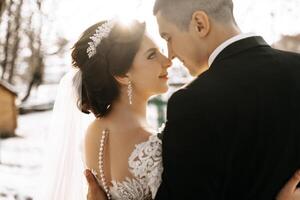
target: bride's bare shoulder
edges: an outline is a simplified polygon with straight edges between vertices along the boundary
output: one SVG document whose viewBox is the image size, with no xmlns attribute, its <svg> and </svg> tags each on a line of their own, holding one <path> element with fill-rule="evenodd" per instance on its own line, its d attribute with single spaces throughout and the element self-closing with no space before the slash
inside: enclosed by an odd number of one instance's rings
<svg viewBox="0 0 300 200">
<path fill-rule="evenodd" d="M 97 168 L 98 164 L 96 159 L 94 158 L 97 158 L 99 149 L 98 149 L 100 145 L 100 141 L 102 133 L 103 128 L 103 124 L 99 119 L 95 119 L 88 127 L 85 133 L 84 143 L 85 155 L 85 160 L 87 167 L 93 169 Z"/>
<path fill-rule="evenodd" d="M 88 140 L 93 138 L 101 136 L 101 130 L 103 126 L 103 122 L 99 119 L 96 119 L 90 123 L 85 133 L 85 137 L 86 141 L 88 138 Z M 100 130 L 100 134 L 99 132 Z"/>
</svg>

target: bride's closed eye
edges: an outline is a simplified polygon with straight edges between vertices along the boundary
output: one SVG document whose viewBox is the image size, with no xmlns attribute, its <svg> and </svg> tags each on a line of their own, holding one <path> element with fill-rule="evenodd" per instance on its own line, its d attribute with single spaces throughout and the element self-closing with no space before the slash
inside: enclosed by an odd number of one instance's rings
<svg viewBox="0 0 300 200">
<path fill-rule="evenodd" d="M 149 51 L 148 49 L 147 59 L 150 59 L 148 60 L 153 59 L 156 57 L 157 51 L 156 49 L 150 49 Z"/>
</svg>

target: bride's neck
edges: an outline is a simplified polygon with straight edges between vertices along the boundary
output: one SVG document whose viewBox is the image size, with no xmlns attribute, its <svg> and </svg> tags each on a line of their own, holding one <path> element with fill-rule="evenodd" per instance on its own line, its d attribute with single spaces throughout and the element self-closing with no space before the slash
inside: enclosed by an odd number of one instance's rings
<svg viewBox="0 0 300 200">
<path fill-rule="evenodd" d="M 115 122 L 120 121 L 124 123 L 128 122 L 133 125 L 135 124 L 133 123 L 138 123 L 135 125 L 140 125 L 142 126 L 146 125 L 146 109 L 148 98 L 137 95 L 134 95 L 131 106 L 129 103 L 129 100 L 127 94 L 128 93 L 123 93 L 117 101 L 113 104 L 111 112 L 108 117 L 114 121 Z"/>
</svg>

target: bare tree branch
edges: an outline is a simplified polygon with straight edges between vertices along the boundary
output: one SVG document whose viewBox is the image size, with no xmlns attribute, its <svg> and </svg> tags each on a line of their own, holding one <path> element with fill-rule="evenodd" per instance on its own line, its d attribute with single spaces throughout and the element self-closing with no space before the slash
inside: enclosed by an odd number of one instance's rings
<svg viewBox="0 0 300 200">
<path fill-rule="evenodd" d="M 20 40 L 20 35 L 19 35 L 21 23 L 22 18 L 21 13 L 22 8 L 24 0 L 20 0 L 20 1 L 17 8 L 16 13 L 15 19 L 14 38 L 14 43 L 12 51 L 12 57 L 11 61 L 9 74 L 8 81 L 8 82 L 12 84 L 14 75 L 15 68 L 17 57 L 18 59 L 18 52 Z"/>
<path fill-rule="evenodd" d="M 11 35 L 12 17 L 11 19 L 12 13 L 13 1 L 9 1 L 9 4 L 7 5 L 8 9 L 8 17 L 7 28 L 5 40 L 4 49 L 4 59 L 1 63 L 2 67 L 2 74 L 1 79 L 4 79 L 8 64 L 9 51 Z"/>
<path fill-rule="evenodd" d="M 1 17 L 6 6 L 6 0 L 0 0 L 0 19 L 1 21 Z"/>
</svg>

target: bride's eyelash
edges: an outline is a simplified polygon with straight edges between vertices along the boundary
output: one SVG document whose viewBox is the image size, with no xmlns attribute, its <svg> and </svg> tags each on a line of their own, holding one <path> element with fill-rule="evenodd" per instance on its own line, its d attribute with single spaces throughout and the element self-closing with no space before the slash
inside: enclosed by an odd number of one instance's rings
<svg viewBox="0 0 300 200">
<path fill-rule="evenodd" d="M 151 53 L 147 58 L 148 59 L 153 59 L 155 57 L 156 53 L 155 51 Z"/>
</svg>

